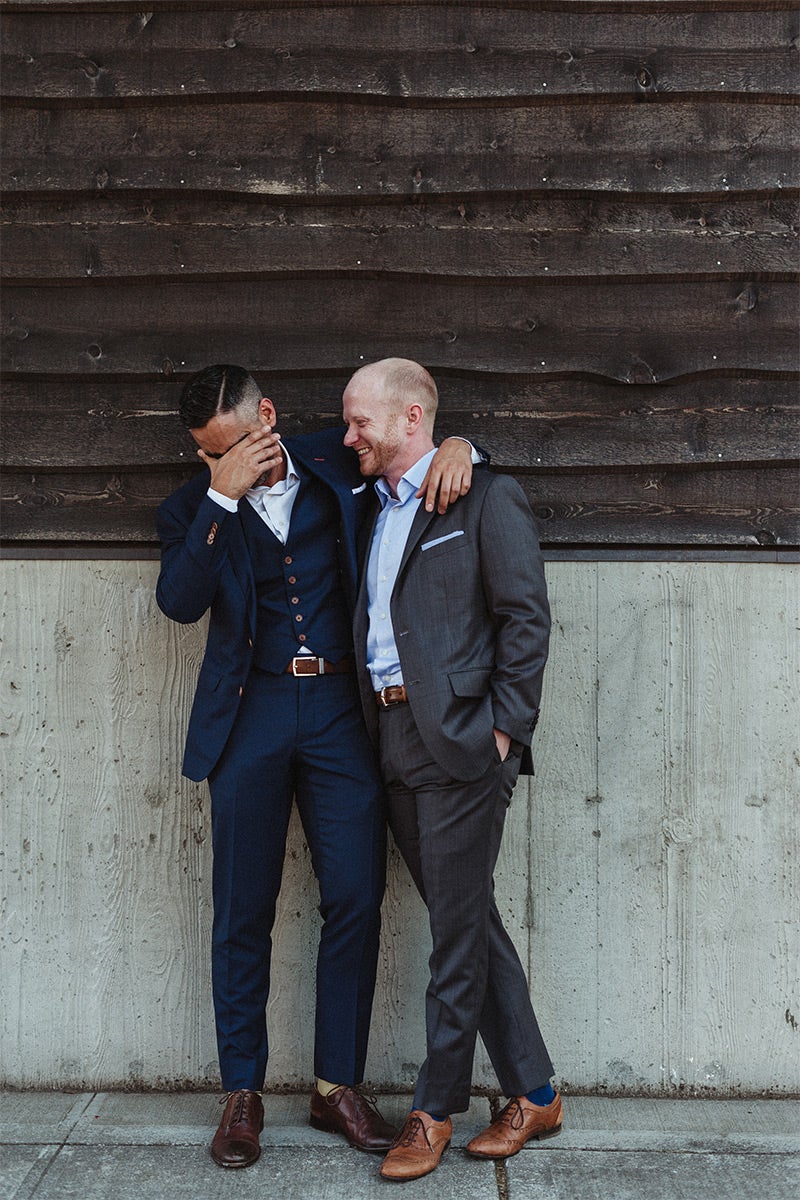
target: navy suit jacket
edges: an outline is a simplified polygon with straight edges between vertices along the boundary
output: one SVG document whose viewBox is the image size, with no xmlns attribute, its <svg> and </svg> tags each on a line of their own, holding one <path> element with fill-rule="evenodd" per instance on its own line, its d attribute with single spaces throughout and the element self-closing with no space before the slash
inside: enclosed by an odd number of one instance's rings
<svg viewBox="0 0 800 1200">
<path fill-rule="evenodd" d="M 161 565 L 156 591 L 158 605 L 169 618 L 185 624 L 197 621 L 210 609 L 208 636 L 189 722 L 182 773 L 196 782 L 206 778 L 218 761 L 234 723 L 245 682 L 251 667 L 256 624 L 256 596 L 251 562 L 239 513 L 229 513 L 207 496 L 210 475 L 205 470 L 163 501 L 158 511 L 158 532 L 162 544 Z M 357 582 L 356 543 L 357 529 L 374 502 L 374 489 L 361 476 L 356 455 L 343 446 L 344 429 L 340 428 L 286 439 L 285 446 L 296 463 L 329 487 L 340 514 L 341 579 L 348 605 L 353 609 Z"/>
</svg>

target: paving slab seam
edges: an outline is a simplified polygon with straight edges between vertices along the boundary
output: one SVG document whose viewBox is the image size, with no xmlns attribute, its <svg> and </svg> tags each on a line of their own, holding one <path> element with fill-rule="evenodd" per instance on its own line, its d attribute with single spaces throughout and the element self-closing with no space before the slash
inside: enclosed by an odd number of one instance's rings
<svg viewBox="0 0 800 1200">
<path fill-rule="evenodd" d="M 45 1179 L 67 1144 L 71 1135 L 97 1094 L 93 1092 L 79 1092 L 67 1113 L 57 1123 L 58 1136 L 52 1137 L 53 1126 L 47 1131 L 52 1135 L 39 1142 L 31 1142 L 26 1144 L 40 1147 L 40 1157 L 31 1166 L 14 1193 L 14 1200 L 33 1200 Z M 18 1140 L 1 1138 L 0 1143 L 8 1146 L 20 1144 Z"/>
<path fill-rule="evenodd" d="M 692 1146 L 680 1143 L 667 1146 L 623 1147 L 618 1145 L 596 1146 L 585 1145 L 553 1147 L 524 1147 L 522 1152 L 531 1157 L 535 1154 L 560 1156 L 580 1154 L 611 1154 L 633 1156 L 645 1153 L 655 1155 L 671 1155 L 704 1156 L 711 1155 L 735 1158 L 773 1158 L 800 1155 L 800 1146 L 784 1146 L 771 1149 L 755 1149 L 714 1146 Z"/>
<path fill-rule="evenodd" d="M 495 1174 L 499 1200 L 510 1200 L 510 1195 L 508 1174 L 506 1166 L 506 1160 L 500 1160 L 495 1163 Z"/>
<path fill-rule="evenodd" d="M 64 1144 L 52 1146 L 52 1152 L 43 1163 L 41 1159 L 32 1165 L 14 1194 L 13 1200 L 33 1200 L 39 1190 L 42 1183 L 64 1148 Z M 49 1147 L 43 1146 L 43 1151 Z"/>
</svg>

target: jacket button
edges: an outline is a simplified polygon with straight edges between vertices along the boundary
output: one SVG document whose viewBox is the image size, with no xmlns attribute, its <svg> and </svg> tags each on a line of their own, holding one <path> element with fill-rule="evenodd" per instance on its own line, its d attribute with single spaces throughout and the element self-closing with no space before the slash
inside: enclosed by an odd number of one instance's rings
<svg viewBox="0 0 800 1200">
<path fill-rule="evenodd" d="M 251 650 L 253 646 L 253 642 L 252 638 L 248 638 L 248 645 Z"/>
<path fill-rule="evenodd" d="M 303 618 L 303 616 L 299 614 L 295 617 L 296 622 L 302 622 Z"/>
<path fill-rule="evenodd" d="M 292 556 L 285 556 L 284 561 L 287 565 L 291 565 L 293 561 L 293 560 Z"/>
<path fill-rule="evenodd" d="M 243 693 L 243 688 L 244 687 L 240 686 L 238 691 L 239 697 L 241 697 Z"/>
<path fill-rule="evenodd" d="M 291 602 L 294 606 L 300 602 L 298 596 L 297 598 L 296 596 L 291 598 Z"/>
<path fill-rule="evenodd" d="M 307 640 L 307 636 L 304 634 L 299 634 L 297 639 L 301 642 L 305 642 Z"/>
<path fill-rule="evenodd" d="M 297 581 L 295 576 L 291 576 L 288 578 L 288 582 L 290 585 L 294 585 Z"/>
</svg>

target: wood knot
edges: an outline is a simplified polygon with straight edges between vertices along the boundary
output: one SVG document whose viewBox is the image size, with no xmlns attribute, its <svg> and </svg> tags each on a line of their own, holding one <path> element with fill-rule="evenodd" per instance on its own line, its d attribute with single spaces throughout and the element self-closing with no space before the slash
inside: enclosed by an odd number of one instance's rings
<svg viewBox="0 0 800 1200">
<path fill-rule="evenodd" d="M 657 93 L 657 87 L 655 79 L 652 73 L 648 68 L 642 66 L 637 69 L 635 75 L 636 89 L 639 94 L 647 94 L 651 95 Z"/>
<path fill-rule="evenodd" d="M 97 344 L 92 344 L 87 347 L 87 353 L 90 358 L 96 361 L 102 357 L 102 352 L 101 347 Z"/>
<path fill-rule="evenodd" d="M 736 306 L 739 312 L 750 312 L 757 306 L 758 300 L 758 290 L 754 285 L 748 284 L 744 290 L 736 297 Z"/>
<path fill-rule="evenodd" d="M 636 359 L 632 364 L 624 381 L 630 384 L 652 384 L 657 382 L 655 374 L 650 366 L 642 360 Z"/>
<path fill-rule="evenodd" d="M 154 14 L 153 11 L 145 11 L 137 13 L 129 28 L 129 32 L 135 35 L 143 30 L 149 23 L 152 19 Z"/>
</svg>

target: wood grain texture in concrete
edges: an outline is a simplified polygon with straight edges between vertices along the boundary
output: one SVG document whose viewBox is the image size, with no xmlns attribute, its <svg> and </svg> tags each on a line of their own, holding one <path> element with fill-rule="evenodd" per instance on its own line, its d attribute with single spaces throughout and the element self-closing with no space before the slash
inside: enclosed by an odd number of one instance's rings
<svg viewBox="0 0 800 1200">
<path fill-rule="evenodd" d="M 800 859 L 798 715 L 798 566 L 790 564 L 557 562 L 547 566 L 554 620 L 542 715 L 533 746 L 537 775 L 516 788 L 496 877 L 497 899 L 530 977 L 532 996 L 565 1093 L 727 1096 L 800 1093 Z M 0 861 L 0 1076 L 6 1085 L 27 1087 L 209 1089 L 218 1084 L 210 992 L 210 815 L 207 789 L 179 777 L 183 733 L 203 648 L 203 626 L 180 627 L 163 618 L 152 596 L 157 569 L 153 562 L 48 560 L 4 562 L 2 675 L 3 845 Z M 426 914 L 393 850 L 367 1076 L 378 1088 L 410 1089 L 424 1054 L 423 1008 L 429 946 Z M 266 1086 L 304 1087 L 312 1076 L 314 961 L 319 925 L 317 890 L 299 822 L 293 820 L 275 934 L 273 989 L 268 1010 L 273 1052 Z M 486 1054 L 478 1049 L 475 1086 L 496 1086 Z"/>
</svg>

